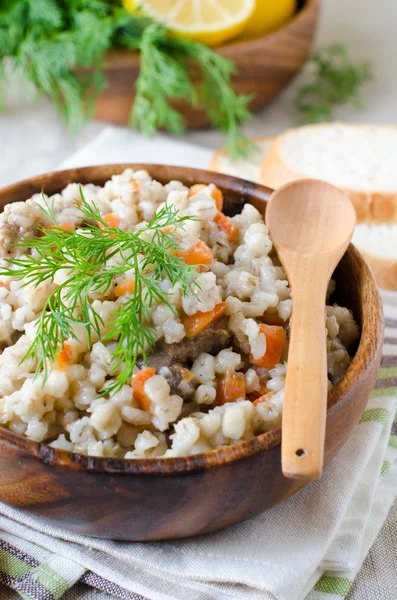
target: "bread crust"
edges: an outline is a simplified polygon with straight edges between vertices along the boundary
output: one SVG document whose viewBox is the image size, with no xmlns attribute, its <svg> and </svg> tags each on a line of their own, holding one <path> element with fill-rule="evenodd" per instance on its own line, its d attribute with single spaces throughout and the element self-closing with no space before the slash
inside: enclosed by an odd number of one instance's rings
<svg viewBox="0 0 397 600">
<path fill-rule="evenodd" d="M 397 192 L 381 192 L 378 190 L 359 190 L 342 187 L 350 198 L 356 210 L 358 222 L 397 222 Z M 296 129 L 290 129 L 285 132 L 273 140 L 271 147 L 264 157 L 260 169 L 260 181 L 263 185 L 275 189 L 286 183 L 300 179 L 305 178 L 305 174 L 294 170 L 284 163 L 281 157 L 280 149 L 285 137 L 296 131 Z M 335 126 L 335 124 L 312 125 L 307 127 L 327 128 Z M 350 127 L 369 127 L 364 125 L 347 125 Z"/>
<path fill-rule="evenodd" d="M 225 149 L 221 148 L 215 151 L 212 156 L 209 165 L 209 170 L 221 173 L 221 163 L 222 159 L 224 156 L 224 150 Z"/>
<path fill-rule="evenodd" d="M 397 260 L 380 257 L 374 255 L 366 252 L 361 248 L 358 249 L 370 267 L 377 283 L 379 287 L 383 289 L 397 291 Z"/>
<path fill-rule="evenodd" d="M 345 189 L 355 208 L 357 215 L 357 220 L 363 222 L 397 222 L 397 193 L 383 193 L 376 191 L 367 192 L 351 189 Z M 272 141 L 271 147 L 262 160 L 260 167 L 260 179 L 262 184 L 274 189 L 287 182 L 302 178 L 301 174 L 285 166 L 278 158 L 278 146 L 280 138 L 289 133 L 288 131 L 280 137 L 265 136 L 252 138 L 257 141 Z M 372 270 L 378 285 L 383 289 L 397 291 L 397 260 L 384 258 L 369 253 L 362 249 L 358 248 Z M 209 169 L 218 172 L 222 172 L 222 161 L 225 156 L 224 149 L 218 149 L 213 153 Z"/>
<path fill-rule="evenodd" d="M 225 148 L 218 148 L 213 154 L 211 160 L 209 164 L 209 170 L 217 172 L 222 173 L 222 161 L 225 157 Z M 263 142 L 267 141 L 271 142 L 275 140 L 274 136 L 253 136 L 249 138 L 255 142 Z M 262 160 L 262 156 L 258 162 L 258 171 Z"/>
</svg>

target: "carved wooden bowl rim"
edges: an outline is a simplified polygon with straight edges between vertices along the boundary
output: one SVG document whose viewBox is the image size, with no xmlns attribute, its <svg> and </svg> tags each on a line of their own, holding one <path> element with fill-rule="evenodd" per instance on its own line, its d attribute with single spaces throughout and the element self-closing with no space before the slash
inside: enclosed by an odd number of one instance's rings
<svg viewBox="0 0 397 600">
<path fill-rule="evenodd" d="M 38 443 L 16 434 L 0 426 L 0 440 L 6 444 L 32 455 L 53 466 L 99 473 L 162 476 L 180 475 L 221 466 L 273 448 L 281 443 L 281 428 L 271 431 L 232 445 L 187 457 L 132 459 L 121 459 L 98 457 L 91 457 L 53 448 L 42 442 Z M 121 173 L 125 168 L 142 169 L 148 170 L 151 176 L 161 181 L 181 180 L 188 185 L 198 182 L 207 183 L 212 182 L 235 197 L 240 196 L 241 202 L 250 201 L 261 205 L 265 204 L 271 190 L 261 185 L 234 177 L 197 169 L 162 165 L 128 163 L 93 166 L 54 172 L 34 177 L 18 182 L 0 190 L 0 210 L 7 203 L 25 199 L 44 188 L 50 193 L 63 189 L 69 182 L 78 181 L 82 183 L 98 183 L 106 181 L 113 174 Z M 344 409 L 343 400 L 352 396 L 357 382 L 362 378 L 376 356 L 383 339 L 383 313 L 380 299 L 372 273 L 358 251 L 350 244 L 346 255 L 358 265 L 360 276 L 360 289 L 365 287 L 366 292 L 361 300 L 362 316 L 361 336 L 358 348 L 348 369 L 339 382 L 330 389 L 328 396 L 328 419 L 334 412 Z"/>
<path fill-rule="evenodd" d="M 310 17 L 318 7 L 320 0 L 297 0 L 298 7 L 295 13 L 289 20 L 277 29 L 263 35 L 249 39 L 241 39 L 237 38 L 227 41 L 216 48 L 217 51 L 221 53 L 226 50 L 236 50 L 241 51 L 249 48 L 251 49 L 262 48 L 264 44 L 273 45 L 278 39 L 281 34 L 295 29 L 297 24 L 299 25 Z M 139 52 L 127 49 L 118 49 L 108 51 L 105 56 L 105 69 L 116 65 L 120 67 L 130 65 L 132 55 L 138 59 Z"/>
</svg>

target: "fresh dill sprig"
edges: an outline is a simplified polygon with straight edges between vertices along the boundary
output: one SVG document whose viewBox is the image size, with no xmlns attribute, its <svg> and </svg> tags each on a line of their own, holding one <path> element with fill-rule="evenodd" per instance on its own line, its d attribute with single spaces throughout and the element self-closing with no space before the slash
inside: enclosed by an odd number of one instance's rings
<svg viewBox="0 0 397 600">
<path fill-rule="evenodd" d="M 43 374 L 44 382 L 57 359 L 58 354 L 69 338 L 82 342 L 78 326 L 86 332 L 88 348 L 92 346 L 94 338 L 104 341 L 116 340 L 116 348 L 113 354 L 115 380 L 104 388 L 103 393 L 115 392 L 130 380 L 134 367 L 139 356 L 143 356 L 144 361 L 156 342 L 155 334 L 150 324 L 150 312 L 154 305 L 162 302 L 175 314 L 175 307 L 168 301 L 168 294 L 160 285 L 164 278 L 168 278 L 172 287 L 179 283 L 183 295 L 197 295 L 198 285 L 195 280 L 196 268 L 188 265 L 176 255 L 179 246 L 177 234 L 192 217 L 179 215 L 179 211 L 172 205 L 166 205 L 155 214 L 152 220 L 143 227 L 134 231 L 125 231 L 111 227 L 104 221 L 96 207 L 86 201 L 81 190 L 80 214 L 86 223 L 82 228 L 72 232 L 64 230 L 56 224 L 53 206 L 46 204 L 41 208 L 52 225 L 41 229 L 39 237 L 22 240 L 17 246 L 31 250 L 31 254 L 7 260 L 10 266 L 0 269 L 0 276 L 11 276 L 36 287 L 44 282 L 54 283 L 61 270 L 66 278 L 49 294 L 36 325 L 36 336 L 23 359 L 32 359 L 36 361 L 36 375 Z M 96 309 L 93 300 L 96 294 L 104 295 L 114 284 L 114 279 L 132 270 L 134 274 L 134 293 L 125 298 L 117 311 L 112 314 L 111 322 L 106 325 Z M 117 255 L 118 260 L 110 261 Z"/>
<path fill-rule="evenodd" d="M 173 103 L 179 100 L 187 101 L 206 110 L 212 123 L 225 133 L 228 151 L 234 156 L 243 156 L 249 145 L 239 126 L 250 116 L 248 105 L 250 97 L 234 93 L 231 78 L 235 69 L 234 63 L 202 44 L 178 38 L 165 28 L 140 12 L 131 13 L 112 0 L 8 0 L 0 3 L 0 68 L 9 63 L 19 70 L 29 87 L 33 86 L 38 94 L 49 97 L 72 129 L 77 130 L 85 118 L 93 114 L 96 99 L 106 85 L 103 60 L 107 51 L 121 48 L 140 51 L 140 72 L 136 85 L 136 99 L 132 108 L 130 124 L 149 136 L 161 127 L 180 134 L 184 128 L 184 118 Z M 2 75 L 0 88 L 7 89 L 7 78 Z M 194 68 L 201 74 L 202 82 L 195 81 Z"/>
<path fill-rule="evenodd" d="M 360 87 L 371 78 L 370 64 L 366 61 L 353 62 L 346 48 L 340 44 L 334 44 L 313 53 L 308 62 L 311 73 L 311 81 L 300 88 L 295 98 L 295 106 L 300 116 L 300 123 L 316 123 L 334 120 L 334 107 L 339 104 L 350 102 L 358 108 L 360 107 Z"/>
<path fill-rule="evenodd" d="M 231 85 L 231 79 L 236 70 L 234 63 L 226 59 L 201 43 L 170 36 L 165 28 L 158 24 L 152 24 L 145 29 L 138 47 L 141 55 L 140 72 L 136 86 L 136 99 L 131 115 L 131 125 L 149 135 L 153 134 L 158 128 L 165 128 L 179 135 L 184 129 L 183 117 L 172 105 L 173 101 L 182 99 L 205 110 L 214 126 L 223 132 L 226 138 L 226 149 L 232 158 L 245 157 L 252 148 L 252 144 L 241 131 L 240 124 L 250 119 L 251 115 L 248 107 L 252 96 L 248 95 L 237 95 Z M 203 81 L 199 84 L 190 78 L 189 62 L 196 65 Z"/>
</svg>

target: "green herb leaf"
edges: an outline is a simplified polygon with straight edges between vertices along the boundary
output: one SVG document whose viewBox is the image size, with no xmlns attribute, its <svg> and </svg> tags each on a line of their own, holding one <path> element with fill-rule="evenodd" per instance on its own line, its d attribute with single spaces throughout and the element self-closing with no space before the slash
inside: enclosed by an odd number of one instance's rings
<svg viewBox="0 0 397 600">
<path fill-rule="evenodd" d="M 145 361 L 147 353 L 152 350 L 156 340 L 154 331 L 149 322 L 150 308 L 159 303 L 164 304 L 176 315 L 175 307 L 168 301 L 168 294 L 160 285 L 164 278 L 168 278 L 172 287 L 179 284 L 183 295 L 196 295 L 199 289 L 196 280 L 197 270 L 175 255 L 178 247 L 177 230 L 183 230 L 185 222 L 193 218 L 188 216 L 180 216 L 178 210 L 172 205 L 165 205 L 145 227 L 127 232 L 108 226 L 95 206 L 88 203 L 81 192 L 80 213 L 88 224 L 72 233 L 56 226 L 53 206 L 46 204 L 42 210 L 53 225 L 47 229 L 42 228 L 40 237 L 23 240 L 16 245 L 35 252 L 18 258 L 7 260 L 10 266 L 0 269 L 0 276 L 13 276 L 27 284 L 37 286 L 43 282 L 53 283 L 59 270 L 68 273 L 67 278 L 50 293 L 37 324 L 36 336 L 23 360 L 30 358 L 36 362 L 36 376 L 43 373 L 44 381 L 57 359 L 57 355 L 68 339 L 80 339 L 76 333 L 76 326 L 82 327 L 86 332 L 88 347 L 92 346 L 94 338 L 104 341 L 116 340 L 116 348 L 113 354 L 115 380 L 102 391 L 107 394 L 118 390 L 130 379 L 138 357 L 142 355 Z M 95 309 L 92 292 L 104 293 L 113 287 L 115 278 L 132 270 L 134 271 L 134 293 L 126 297 L 106 327 L 100 315 Z M 117 255 L 122 259 L 115 263 L 110 260 Z"/>
<path fill-rule="evenodd" d="M 365 61 L 353 62 L 350 57 L 346 48 L 340 44 L 334 44 L 313 53 L 309 60 L 309 66 L 312 70 L 311 80 L 299 89 L 295 99 L 295 106 L 300 115 L 300 123 L 318 123 L 324 121 L 330 121 L 334 119 L 334 114 L 333 110 L 336 105 L 348 102 L 353 103 L 356 107 L 360 107 L 360 98 L 359 94 L 361 86 L 371 78 L 370 65 Z"/>
</svg>

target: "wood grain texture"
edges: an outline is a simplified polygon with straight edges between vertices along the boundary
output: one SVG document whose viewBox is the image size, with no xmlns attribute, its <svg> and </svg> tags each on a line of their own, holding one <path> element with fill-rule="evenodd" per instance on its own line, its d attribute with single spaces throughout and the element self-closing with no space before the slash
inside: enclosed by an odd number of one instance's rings
<svg viewBox="0 0 397 600">
<path fill-rule="evenodd" d="M 282 501 L 300 488 L 305 482 L 287 479 L 282 475 L 280 461 L 280 429 L 237 444 L 233 446 L 186 458 L 123 460 L 87 457 L 51 448 L 47 445 L 33 442 L 0 427 L 0 500 L 64 529 L 89 536 L 127 540 L 159 540 L 185 537 L 218 530 L 234 524 L 258 513 Z M 336 269 L 337 301 L 352 309 L 361 328 L 361 340 L 351 366 L 340 381 L 329 393 L 325 453 L 325 463 L 329 462 L 344 442 L 362 414 L 373 386 L 381 356 L 383 329 L 382 309 L 374 280 L 367 266 L 357 251 L 351 246 Z M 33 178 L 0 190 L 0 209 L 9 202 L 22 201 L 44 188 L 46 193 L 55 193 L 74 181 L 102 185 L 114 174 L 120 173 L 128 166 L 147 169 L 153 177 L 163 182 L 173 179 L 180 180 L 186 184 L 214 182 L 224 193 L 226 210 L 230 215 L 240 210 L 244 202 L 252 202 L 263 214 L 270 190 L 258 185 L 224 175 L 191 169 L 151 165 L 106 165 L 57 172 Z"/>
<path fill-rule="evenodd" d="M 321 477 L 323 469 L 328 386 L 326 333 L 324 319 L 324 309 L 328 285 L 332 274 L 350 243 L 356 220 L 353 205 L 343 191 L 322 181 L 305 179 L 287 184 L 278 189 L 271 195 L 266 212 L 266 223 L 271 232 L 274 245 L 287 274 L 292 290 L 293 303 L 286 383 L 284 398 L 282 424 L 283 433 L 282 444 L 282 471 L 285 476 L 296 479 L 309 479 Z"/>
<path fill-rule="evenodd" d="M 221 55 L 236 62 L 237 73 L 233 80 L 234 89 L 241 94 L 255 94 L 251 104 L 252 109 L 259 109 L 276 97 L 303 65 L 306 60 L 311 47 L 318 17 L 319 0 L 307 0 L 299 4 L 304 5 L 291 22 L 281 29 L 264 37 L 249 41 L 236 42 L 221 46 L 216 51 Z M 139 53 L 126 51 L 108 53 L 104 65 L 104 71 L 109 85 L 98 100 L 95 115 L 97 119 L 123 125 L 127 123 L 134 98 L 134 86 L 139 73 Z M 184 102 L 174 104 L 185 116 L 187 127 L 202 127 L 208 125 L 208 119 L 204 111 L 196 109 Z M 199 78 L 195 79 L 199 86 Z"/>
</svg>

